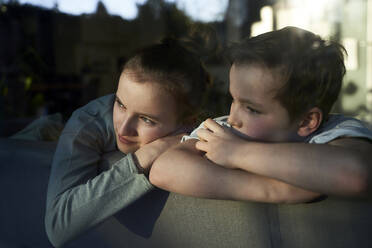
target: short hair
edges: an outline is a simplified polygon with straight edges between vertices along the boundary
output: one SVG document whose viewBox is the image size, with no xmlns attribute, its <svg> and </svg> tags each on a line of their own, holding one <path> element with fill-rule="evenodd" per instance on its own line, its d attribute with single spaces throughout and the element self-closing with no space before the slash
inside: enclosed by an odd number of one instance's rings
<svg viewBox="0 0 372 248">
<path fill-rule="evenodd" d="M 317 107 L 321 109 L 325 120 L 326 119 L 340 92 L 343 78 L 346 71 L 344 63 L 344 56 L 345 50 L 341 45 L 336 42 L 324 40 L 314 33 L 295 27 L 287 27 L 276 31 L 269 32 L 244 40 L 240 43 L 233 45 L 230 50 L 230 60 L 232 64 L 240 65 L 259 64 L 265 66 L 269 69 L 277 69 L 284 83 L 276 94 L 276 98 L 288 112 L 292 121 L 300 117 L 313 107 Z"/>
<path fill-rule="evenodd" d="M 123 68 L 123 71 L 130 71 L 133 78 L 137 82 L 144 83 L 148 82 L 157 83 L 172 94 L 178 106 L 179 112 L 179 122 L 189 125 L 195 125 L 202 110 L 203 105 L 205 101 L 206 93 L 207 89 L 211 83 L 211 78 L 200 58 L 199 54 L 195 50 L 196 44 L 192 44 L 195 46 L 192 50 L 187 47 L 191 42 L 189 39 L 186 46 L 184 41 L 171 38 L 165 38 L 160 43 L 148 46 L 140 50 L 132 57 L 127 61 Z"/>
</svg>

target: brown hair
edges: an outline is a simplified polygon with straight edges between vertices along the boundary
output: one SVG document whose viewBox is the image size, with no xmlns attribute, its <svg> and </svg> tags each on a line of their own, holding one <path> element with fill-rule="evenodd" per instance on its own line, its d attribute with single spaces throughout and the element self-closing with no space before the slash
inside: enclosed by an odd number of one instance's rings
<svg viewBox="0 0 372 248">
<path fill-rule="evenodd" d="M 230 62 L 239 65 L 260 64 L 270 69 L 279 71 L 281 78 L 284 82 L 283 86 L 277 92 L 276 97 L 282 105 L 289 113 L 291 120 L 299 118 L 312 107 L 317 107 L 321 109 L 325 120 L 339 94 L 341 88 L 343 77 L 346 71 L 344 63 L 344 57 L 345 49 L 339 44 L 335 42 L 323 40 L 318 36 L 308 31 L 293 27 L 287 27 L 279 30 L 270 32 L 245 40 L 238 44 L 233 45 L 230 50 Z"/>
<path fill-rule="evenodd" d="M 124 64 L 123 70 L 131 71 L 136 82 L 151 82 L 160 84 L 165 89 L 169 91 L 174 97 L 178 105 L 179 113 L 179 119 L 181 123 L 189 125 L 195 125 L 199 120 L 199 116 L 202 111 L 206 99 L 206 93 L 212 82 L 209 74 L 206 70 L 201 60 L 203 46 L 202 47 L 191 39 L 187 38 L 182 39 L 164 38 L 160 43 L 148 46 L 140 50 Z M 201 47 L 198 51 L 197 47 Z"/>
</svg>

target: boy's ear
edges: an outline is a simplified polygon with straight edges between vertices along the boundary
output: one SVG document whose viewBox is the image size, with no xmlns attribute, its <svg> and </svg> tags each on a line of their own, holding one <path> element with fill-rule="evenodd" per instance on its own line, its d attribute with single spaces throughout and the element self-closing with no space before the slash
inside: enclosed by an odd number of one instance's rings
<svg viewBox="0 0 372 248">
<path fill-rule="evenodd" d="M 317 130 L 321 123 L 323 118 L 322 111 L 317 107 L 313 107 L 305 113 L 301 122 L 298 129 L 297 134 L 302 137 L 305 137 Z"/>
</svg>

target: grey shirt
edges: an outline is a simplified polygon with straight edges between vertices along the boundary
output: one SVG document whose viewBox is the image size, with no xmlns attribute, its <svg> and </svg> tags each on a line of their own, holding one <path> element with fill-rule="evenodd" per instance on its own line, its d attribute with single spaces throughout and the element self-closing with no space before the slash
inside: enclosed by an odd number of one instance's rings
<svg viewBox="0 0 372 248">
<path fill-rule="evenodd" d="M 67 123 L 60 137 L 54 157 L 48 186 L 45 222 L 47 234 L 52 244 L 58 247 L 121 210 L 154 188 L 145 176 L 139 173 L 133 159 L 132 154 L 122 154 L 117 148 L 112 116 L 114 99 L 114 95 L 107 95 L 91 102 L 75 111 Z M 100 161 L 104 154 L 115 152 L 120 157 L 117 162 L 102 167 Z"/>
</svg>

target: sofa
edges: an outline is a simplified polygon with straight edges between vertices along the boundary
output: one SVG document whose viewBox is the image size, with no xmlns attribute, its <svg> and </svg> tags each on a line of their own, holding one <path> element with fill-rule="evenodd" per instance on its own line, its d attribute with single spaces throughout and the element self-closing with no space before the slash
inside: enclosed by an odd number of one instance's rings
<svg viewBox="0 0 372 248">
<path fill-rule="evenodd" d="M 246 247 L 271 248 L 276 247 L 293 248 L 366 247 L 372 247 L 372 233 L 369 229 L 372 223 L 372 202 L 368 200 L 349 200 L 331 197 L 313 203 L 289 205 L 204 199 L 189 197 L 156 189 L 114 216 L 65 245 L 64 247 L 208 247 Z M 47 238 L 44 227 L 45 198 L 51 162 L 56 146 L 55 142 L 25 140 L 2 137 L 0 141 L 0 187 L 2 199 L 0 203 L 0 248 L 33 247 L 37 248 L 52 247 Z M 114 154 L 108 154 L 102 159 L 102 163 L 112 162 L 115 158 Z"/>
</svg>

